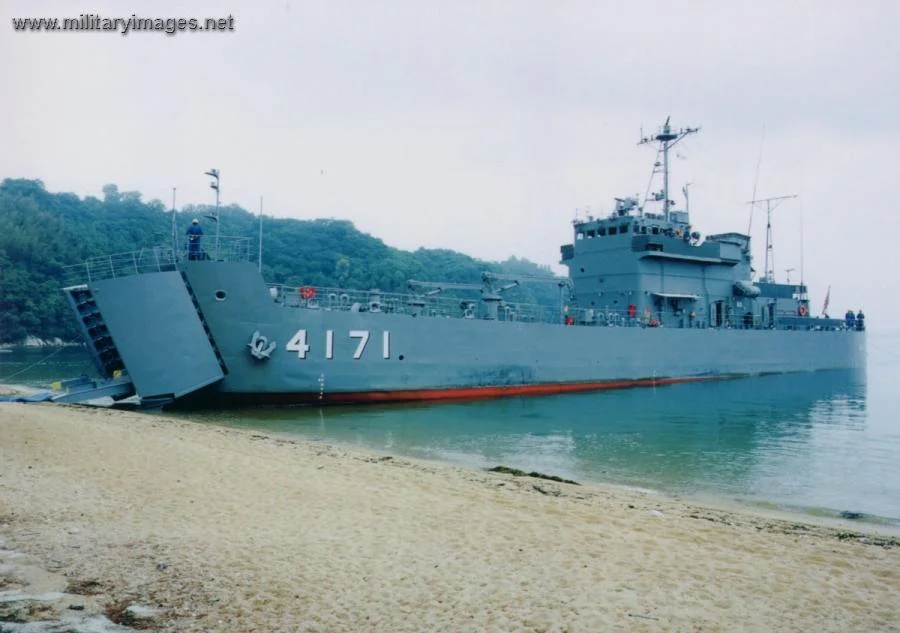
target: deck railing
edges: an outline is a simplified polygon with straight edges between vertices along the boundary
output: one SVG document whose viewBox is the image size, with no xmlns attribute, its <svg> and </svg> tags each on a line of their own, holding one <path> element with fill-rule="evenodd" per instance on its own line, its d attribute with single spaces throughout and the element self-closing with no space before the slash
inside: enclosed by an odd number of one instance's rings
<svg viewBox="0 0 900 633">
<path fill-rule="evenodd" d="M 497 321 L 555 323 L 582 326 L 617 327 L 657 327 L 703 329 L 707 328 L 760 330 L 777 328 L 784 329 L 833 330 L 845 329 L 838 320 L 812 317 L 790 319 L 792 313 L 776 313 L 774 323 L 756 315 L 751 319 L 744 316 L 723 318 L 720 325 L 711 324 L 708 313 L 691 316 L 689 310 L 679 314 L 652 312 L 641 313 L 625 308 L 599 308 L 589 309 L 526 303 L 504 300 L 499 303 L 496 317 Z M 269 284 L 271 298 L 282 307 L 316 310 L 408 314 L 422 317 L 443 318 L 485 319 L 488 313 L 480 298 L 452 297 L 444 295 L 428 296 L 424 295 L 355 290 L 327 287 Z"/>
<path fill-rule="evenodd" d="M 486 315 L 486 310 L 480 299 L 471 297 L 429 296 L 410 293 L 393 293 L 374 290 L 364 291 L 330 287 L 294 286 L 270 284 L 269 289 L 273 300 L 284 307 L 332 311 L 344 311 L 407 314 L 425 317 L 483 319 Z M 498 306 L 496 320 L 526 322 L 562 322 L 563 318 L 560 307 L 511 301 L 501 301 Z"/>
<path fill-rule="evenodd" d="M 250 238 L 240 237 L 220 237 L 217 249 L 213 240 L 192 252 L 186 243 L 177 250 L 169 246 L 155 247 L 91 258 L 79 264 L 63 267 L 63 282 L 65 286 L 84 284 L 99 280 L 156 272 L 175 270 L 178 264 L 187 261 L 214 261 L 237 262 L 253 261 L 253 243 Z"/>
<path fill-rule="evenodd" d="M 779 312 L 774 315 L 774 323 L 759 316 L 724 314 L 720 325 L 711 324 L 709 315 L 682 310 L 678 313 L 653 311 L 641 312 L 615 307 L 579 308 L 502 300 L 496 304 L 496 316 L 489 315 L 486 303 L 477 297 L 382 292 L 377 290 L 351 290 L 339 288 L 269 284 L 271 298 L 283 307 L 319 310 L 408 314 L 420 317 L 478 319 L 493 318 L 504 322 L 553 323 L 577 326 L 751 329 L 785 329 L 828 330 L 847 329 L 841 320 L 801 316 L 790 312 Z M 190 250 L 186 242 L 177 250 L 170 247 L 156 247 L 92 258 L 80 264 L 65 267 L 63 277 L 64 286 L 88 284 L 94 281 L 148 273 L 176 270 L 195 261 L 246 262 L 255 260 L 253 239 L 242 237 L 219 236 L 218 248 L 211 238 L 200 249 Z"/>
</svg>

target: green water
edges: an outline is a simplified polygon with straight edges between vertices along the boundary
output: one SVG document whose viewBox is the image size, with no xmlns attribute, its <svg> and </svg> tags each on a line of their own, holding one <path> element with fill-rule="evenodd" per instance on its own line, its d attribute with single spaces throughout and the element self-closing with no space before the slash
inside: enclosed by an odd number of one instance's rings
<svg viewBox="0 0 900 633">
<path fill-rule="evenodd" d="M 97 373 L 86 351 L 79 347 L 39 348 L 15 347 L 17 348 L 0 348 L 0 384 L 17 384 L 42 387 L 62 378 L 70 378 L 85 375 L 96 377 Z"/>
<path fill-rule="evenodd" d="M 821 372 L 593 393 L 451 404 L 317 408 L 312 407 L 239 409 L 190 413 L 192 419 L 372 449 L 390 454 L 445 461 L 472 467 L 504 465 L 558 475 L 580 481 L 597 481 L 804 511 L 829 516 L 844 511 L 863 512 L 875 520 L 900 525 L 900 391 L 895 387 L 900 370 L 900 336 L 870 335 L 867 373 Z M 68 349 L 36 365 L 48 352 L 34 351 L 0 354 L 0 378 L 29 368 L 9 381 L 34 384 L 91 371 L 89 361 L 80 350 Z"/>
</svg>

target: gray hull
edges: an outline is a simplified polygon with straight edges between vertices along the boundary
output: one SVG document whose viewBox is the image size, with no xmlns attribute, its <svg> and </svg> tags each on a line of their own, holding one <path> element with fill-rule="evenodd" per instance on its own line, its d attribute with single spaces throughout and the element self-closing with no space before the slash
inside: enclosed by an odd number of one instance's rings
<svg viewBox="0 0 900 633">
<path fill-rule="evenodd" d="M 180 398 L 184 402 L 335 403 L 488 397 L 627 387 L 770 373 L 865 368 L 865 332 L 843 330 L 570 326 L 554 323 L 534 323 L 289 307 L 274 301 L 265 282 L 251 264 L 189 261 L 183 269 L 101 280 L 89 285 L 124 370 L 131 376 L 138 394 L 146 398 Z"/>
</svg>

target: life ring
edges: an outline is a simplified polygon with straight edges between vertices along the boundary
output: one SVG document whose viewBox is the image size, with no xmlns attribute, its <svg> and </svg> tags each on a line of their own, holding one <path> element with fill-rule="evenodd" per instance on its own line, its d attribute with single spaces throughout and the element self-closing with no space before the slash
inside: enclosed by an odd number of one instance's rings
<svg viewBox="0 0 900 633">
<path fill-rule="evenodd" d="M 300 295 L 303 299 L 308 300 L 312 299 L 316 296 L 316 292 L 314 288 L 310 287 L 301 287 L 299 290 Z"/>
<path fill-rule="evenodd" d="M 629 304 L 627 310 L 627 314 L 629 318 L 634 318 L 636 315 L 636 305 L 634 304 Z"/>
<path fill-rule="evenodd" d="M 801 304 L 798 310 L 798 314 L 802 317 L 806 316 L 808 312 L 808 311 L 806 306 Z"/>
</svg>

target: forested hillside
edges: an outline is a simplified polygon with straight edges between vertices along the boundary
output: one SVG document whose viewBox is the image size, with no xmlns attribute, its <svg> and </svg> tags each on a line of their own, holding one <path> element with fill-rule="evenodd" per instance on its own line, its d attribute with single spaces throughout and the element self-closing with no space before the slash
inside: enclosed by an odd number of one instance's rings
<svg viewBox="0 0 900 633">
<path fill-rule="evenodd" d="M 5 179 L 0 185 L 0 343 L 17 342 L 30 335 L 45 339 L 77 340 L 76 326 L 61 291 L 63 267 L 91 257 L 172 243 L 172 214 L 160 201 L 142 202 L 139 192 L 120 192 L 114 184 L 103 187 L 104 199 L 48 192 L 41 181 Z M 477 282 L 484 270 L 520 275 L 550 275 L 550 270 L 525 260 L 513 258 L 505 262 L 485 262 L 451 250 L 420 249 L 411 253 L 390 247 L 380 240 L 357 230 L 350 221 L 327 219 L 309 221 L 267 218 L 263 218 L 265 237 L 263 275 L 270 282 L 302 285 L 377 288 L 387 291 L 405 291 L 407 279 L 465 282 Z M 234 204 L 220 209 L 222 234 L 253 237 L 257 235 L 259 218 Z M 558 296 L 556 287 L 544 284 L 513 289 L 510 300 L 553 302 Z M 187 206 L 175 215 L 179 241 L 192 217 L 202 217 L 212 210 L 204 206 Z"/>
</svg>

